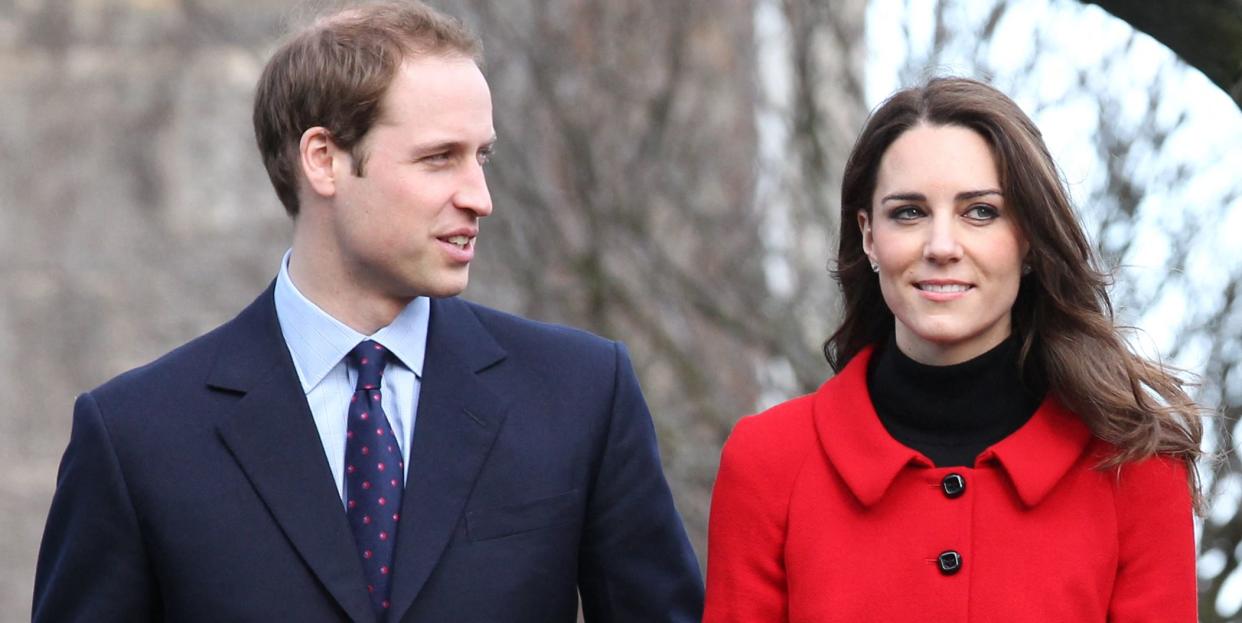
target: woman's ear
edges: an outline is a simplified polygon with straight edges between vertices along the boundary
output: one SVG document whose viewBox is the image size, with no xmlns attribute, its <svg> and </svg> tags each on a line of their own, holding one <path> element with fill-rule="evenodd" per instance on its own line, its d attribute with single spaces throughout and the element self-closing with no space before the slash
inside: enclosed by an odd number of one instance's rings
<svg viewBox="0 0 1242 623">
<path fill-rule="evenodd" d="M 858 223 L 862 237 L 863 248 L 865 253 L 869 258 L 873 266 L 877 264 L 873 251 L 873 240 L 872 229 L 870 221 L 870 215 L 864 210 L 858 210 L 857 215 Z"/>
<path fill-rule="evenodd" d="M 1033 271 L 1031 252 L 1031 248 L 1027 239 L 1024 234 L 1021 239 L 1020 246 L 1022 260 L 1021 261 L 1021 275 L 1024 276 L 1031 274 Z"/>
</svg>

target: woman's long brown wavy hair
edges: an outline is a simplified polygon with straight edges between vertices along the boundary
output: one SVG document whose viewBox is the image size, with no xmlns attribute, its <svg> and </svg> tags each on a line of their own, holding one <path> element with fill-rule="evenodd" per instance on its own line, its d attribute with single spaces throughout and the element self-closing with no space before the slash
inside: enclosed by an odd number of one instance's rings
<svg viewBox="0 0 1242 623">
<path fill-rule="evenodd" d="M 1002 191 L 1030 247 L 1027 262 L 1033 270 L 1023 277 L 1012 312 L 1012 327 L 1020 342 L 1020 366 L 1024 373 L 1041 378 L 1064 405 L 1078 414 L 1097 437 L 1116 446 L 1119 451 L 1106 465 L 1115 465 L 1163 453 L 1186 461 L 1195 508 L 1202 508 L 1196 466 L 1202 432 L 1201 409 L 1188 395 L 1181 380 L 1164 366 L 1133 353 L 1116 327 L 1107 290 L 1110 275 L 1099 269 L 1096 256 L 1083 231 L 1064 184 L 1036 126 L 1011 99 L 990 86 L 971 79 L 937 78 L 922 86 L 898 91 L 871 114 L 845 166 L 841 200 L 840 245 L 834 274 L 844 293 L 844 317 L 841 325 L 823 346 L 828 362 L 838 371 L 865 346 L 882 341 L 894 328 L 894 319 L 866 258 L 857 216 L 860 211 L 870 214 L 879 164 L 888 147 L 904 132 L 920 124 L 961 126 L 975 131 L 987 141 L 996 160 Z"/>
</svg>

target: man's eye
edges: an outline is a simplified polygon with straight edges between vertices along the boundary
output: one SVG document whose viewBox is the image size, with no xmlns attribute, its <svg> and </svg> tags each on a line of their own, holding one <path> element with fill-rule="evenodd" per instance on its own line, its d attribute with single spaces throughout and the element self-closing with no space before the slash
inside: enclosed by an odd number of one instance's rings
<svg viewBox="0 0 1242 623">
<path fill-rule="evenodd" d="M 491 160 L 494 154 L 493 149 L 488 148 L 479 151 L 477 155 L 477 159 L 480 164 L 485 164 Z"/>
<path fill-rule="evenodd" d="M 429 163 L 436 164 L 447 162 L 451 155 L 447 152 L 441 152 L 425 156 L 424 156 L 422 160 Z"/>
</svg>

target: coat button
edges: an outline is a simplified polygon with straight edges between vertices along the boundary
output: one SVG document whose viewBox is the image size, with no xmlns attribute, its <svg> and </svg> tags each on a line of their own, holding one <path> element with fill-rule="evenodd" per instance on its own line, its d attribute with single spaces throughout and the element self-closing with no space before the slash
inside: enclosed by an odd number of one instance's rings
<svg viewBox="0 0 1242 623">
<path fill-rule="evenodd" d="M 960 474 L 955 473 L 951 473 L 942 480 L 941 485 L 943 491 L 946 496 L 950 498 L 955 498 L 959 497 L 963 494 L 966 487 L 966 482 Z"/>
<path fill-rule="evenodd" d="M 953 550 L 949 550 L 940 554 L 937 561 L 941 573 L 946 576 L 955 574 L 960 570 L 963 562 L 960 554 Z"/>
</svg>

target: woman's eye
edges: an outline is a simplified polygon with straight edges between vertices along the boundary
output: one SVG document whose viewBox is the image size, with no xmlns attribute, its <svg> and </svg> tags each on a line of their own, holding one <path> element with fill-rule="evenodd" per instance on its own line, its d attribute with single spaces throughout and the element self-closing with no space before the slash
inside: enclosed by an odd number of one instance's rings
<svg viewBox="0 0 1242 623">
<path fill-rule="evenodd" d="M 966 217 L 978 221 L 986 221 L 994 219 L 999 216 L 999 211 L 992 206 L 984 204 L 970 206 L 966 213 Z"/>
<path fill-rule="evenodd" d="M 923 212 L 920 208 L 913 206 L 904 206 L 894 209 L 890 214 L 890 218 L 897 220 L 913 220 L 922 216 Z"/>
</svg>

